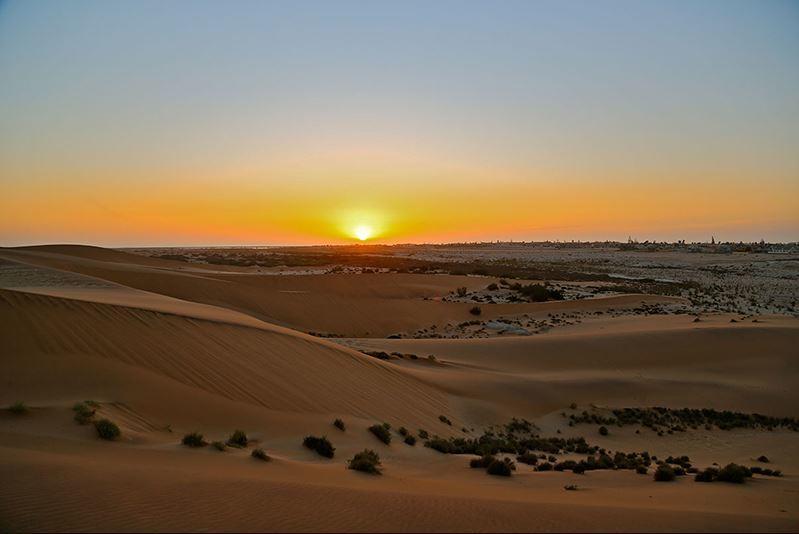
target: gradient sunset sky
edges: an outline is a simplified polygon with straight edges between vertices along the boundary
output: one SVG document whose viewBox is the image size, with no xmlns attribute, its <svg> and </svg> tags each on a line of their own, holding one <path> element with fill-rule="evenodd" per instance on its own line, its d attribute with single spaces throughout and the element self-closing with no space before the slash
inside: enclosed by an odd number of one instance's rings
<svg viewBox="0 0 799 534">
<path fill-rule="evenodd" d="M 658 239 L 799 241 L 799 1 L 472 1 L 320 2 L 42 1 L 0 2 L 0 245 L 69 242 L 109 246 L 344 243 L 353 241 L 356 227 L 368 226 L 379 243 L 511 239 Z"/>
</svg>

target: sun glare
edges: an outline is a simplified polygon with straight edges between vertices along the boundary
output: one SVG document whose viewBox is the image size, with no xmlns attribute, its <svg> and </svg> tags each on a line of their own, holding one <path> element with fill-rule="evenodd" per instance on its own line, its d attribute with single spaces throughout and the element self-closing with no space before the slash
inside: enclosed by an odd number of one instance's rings
<svg viewBox="0 0 799 534">
<path fill-rule="evenodd" d="M 354 233 L 355 237 L 361 241 L 365 241 L 373 235 L 372 227 L 361 225 L 355 228 Z"/>
</svg>

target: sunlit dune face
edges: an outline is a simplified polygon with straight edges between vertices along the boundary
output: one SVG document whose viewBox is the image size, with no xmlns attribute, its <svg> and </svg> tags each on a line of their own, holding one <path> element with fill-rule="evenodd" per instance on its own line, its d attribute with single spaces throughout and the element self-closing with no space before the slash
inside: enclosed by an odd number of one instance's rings
<svg viewBox="0 0 799 534">
<path fill-rule="evenodd" d="M 355 228 L 353 232 L 355 237 L 361 241 L 365 241 L 370 238 L 373 234 L 372 228 L 366 225 L 360 225 Z"/>
</svg>

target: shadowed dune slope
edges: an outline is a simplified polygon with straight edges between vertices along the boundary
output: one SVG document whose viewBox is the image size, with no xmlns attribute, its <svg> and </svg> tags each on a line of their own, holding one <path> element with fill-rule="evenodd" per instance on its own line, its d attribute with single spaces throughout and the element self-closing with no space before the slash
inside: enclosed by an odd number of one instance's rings
<svg viewBox="0 0 799 534">
<path fill-rule="evenodd" d="M 105 380 L 103 359 L 189 386 L 199 391 L 243 403 L 289 412 L 336 413 L 367 417 L 394 417 L 408 422 L 434 418 L 445 410 L 444 396 L 434 388 L 408 375 L 405 371 L 353 351 L 302 334 L 286 333 L 114 305 L 92 303 L 0 289 L 0 322 L 2 333 L 4 375 L 16 378 L 1 396 L 7 403 L 23 394 L 30 399 L 34 390 L 40 396 L 39 401 L 82 398 L 94 388 L 101 388 Z M 191 398 L 181 395 L 164 401 L 165 410 L 191 407 Z M 50 369 L 58 368 L 61 358 L 74 359 L 74 365 L 70 372 L 54 375 Z M 145 397 L 148 389 L 145 384 L 135 383 L 126 388 L 132 396 Z"/>
</svg>

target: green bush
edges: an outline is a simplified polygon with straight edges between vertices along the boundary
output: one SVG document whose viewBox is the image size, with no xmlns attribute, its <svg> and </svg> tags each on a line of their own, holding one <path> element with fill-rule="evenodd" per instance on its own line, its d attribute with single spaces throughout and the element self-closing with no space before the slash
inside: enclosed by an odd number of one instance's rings
<svg viewBox="0 0 799 534">
<path fill-rule="evenodd" d="M 549 471 L 553 470 L 553 466 L 551 463 L 547 462 L 542 462 L 536 466 L 536 471 Z"/>
<path fill-rule="evenodd" d="M 666 464 L 660 464 L 655 471 L 654 476 L 654 481 L 673 481 L 676 476 L 674 469 L 670 466 Z"/>
<path fill-rule="evenodd" d="M 538 458 L 536 454 L 528 452 L 526 452 L 517 456 L 516 459 L 518 462 L 530 465 L 536 465 L 538 461 Z"/>
<path fill-rule="evenodd" d="M 609 433 L 608 429 L 604 426 L 600 426 L 598 432 L 599 430 L 599 434 L 603 436 L 607 436 Z"/>
<path fill-rule="evenodd" d="M 23 415 L 28 413 L 29 409 L 27 405 L 22 401 L 18 401 L 11 405 L 7 408 L 10 413 L 17 415 Z"/>
<path fill-rule="evenodd" d="M 215 441 L 211 444 L 216 450 L 221 451 L 225 451 L 226 449 L 226 445 L 224 442 L 220 441 Z"/>
<path fill-rule="evenodd" d="M 381 474 L 381 463 L 378 454 L 372 450 L 368 449 L 364 449 L 363 451 L 354 455 L 352 459 L 348 461 L 348 469 L 374 474 Z"/>
<path fill-rule="evenodd" d="M 439 419 L 441 422 L 450 426 L 452 426 L 452 424 L 451 420 L 447 417 L 443 415 L 439 415 Z"/>
<path fill-rule="evenodd" d="M 404 443 L 411 446 L 415 446 L 415 445 L 417 441 L 416 437 L 410 434 L 408 434 L 404 439 Z"/>
<path fill-rule="evenodd" d="M 511 476 L 512 471 L 515 470 L 515 465 L 508 457 L 503 460 L 496 459 L 489 464 L 487 468 L 487 473 L 491 475 L 498 476 L 504 476 L 508 477 Z"/>
<path fill-rule="evenodd" d="M 250 455 L 254 458 L 263 461 L 270 461 L 271 459 L 268 455 L 263 449 L 259 448 L 255 448 Z"/>
<path fill-rule="evenodd" d="M 389 445 L 391 441 L 391 435 L 389 431 L 390 427 L 387 423 L 381 425 L 377 424 L 371 426 L 368 430 L 373 434 L 381 441 L 385 444 Z"/>
<path fill-rule="evenodd" d="M 426 430 L 422 429 L 421 428 L 418 432 L 420 438 L 425 440 L 429 438 L 429 434 Z"/>
<path fill-rule="evenodd" d="M 769 458 L 764 455 L 762 455 L 756 459 L 758 460 L 756 461 L 763 463 L 768 463 L 770 462 Z"/>
<path fill-rule="evenodd" d="M 345 431 L 345 424 L 342 419 L 338 418 L 333 422 L 333 425 L 337 428 L 342 431 Z"/>
<path fill-rule="evenodd" d="M 751 472 L 747 467 L 732 463 L 731 463 L 722 468 L 718 473 L 717 480 L 725 482 L 743 484 L 746 478 L 751 477 Z"/>
<path fill-rule="evenodd" d="M 202 447 L 208 444 L 204 439 L 203 434 L 195 432 L 191 433 L 187 434 L 182 438 L 182 444 L 189 447 Z"/>
<path fill-rule="evenodd" d="M 564 486 L 564 489 L 568 491 L 576 491 L 578 490 L 578 486 L 574 484 L 571 484 Z"/>
<path fill-rule="evenodd" d="M 106 440 L 114 440 L 119 437 L 121 433 L 119 428 L 116 424 L 111 421 L 107 419 L 102 419 L 95 422 L 94 425 L 99 437 Z"/>
<path fill-rule="evenodd" d="M 79 402 L 72 406 L 75 413 L 74 420 L 80 424 L 84 425 L 90 423 L 96 412 L 96 411 L 89 406 L 86 402 Z"/>
<path fill-rule="evenodd" d="M 481 308 L 478 306 L 473 306 L 469 311 L 470 314 L 477 316 L 481 315 Z"/>
<path fill-rule="evenodd" d="M 644 465 L 640 465 L 636 466 L 636 473 L 639 474 L 646 475 L 648 472 L 648 468 Z"/>
<path fill-rule="evenodd" d="M 331 442 L 324 436 L 320 437 L 312 436 L 308 436 L 304 438 L 303 444 L 305 447 L 315 451 L 320 455 L 327 458 L 333 458 L 335 449 Z"/>
<path fill-rule="evenodd" d="M 719 470 L 713 467 L 709 467 L 695 475 L 694 482 L 712 482 L 716 480 L 718 476 Z"/>
<path fill-rule="evenodd" d="M 232 447 L 243 448 L 247 446 L 249 442 L 247 434 L 241 430 L 235 430 L 230 436 L 227 441 L 227 444 Z"/>
<path fill-rule="evenodd" d="M 409 433 L 409 431 L 403 426 L 397 430 L 398 434 L 399 434 L 404 437 L 408 435 Z"/>
</svg>

